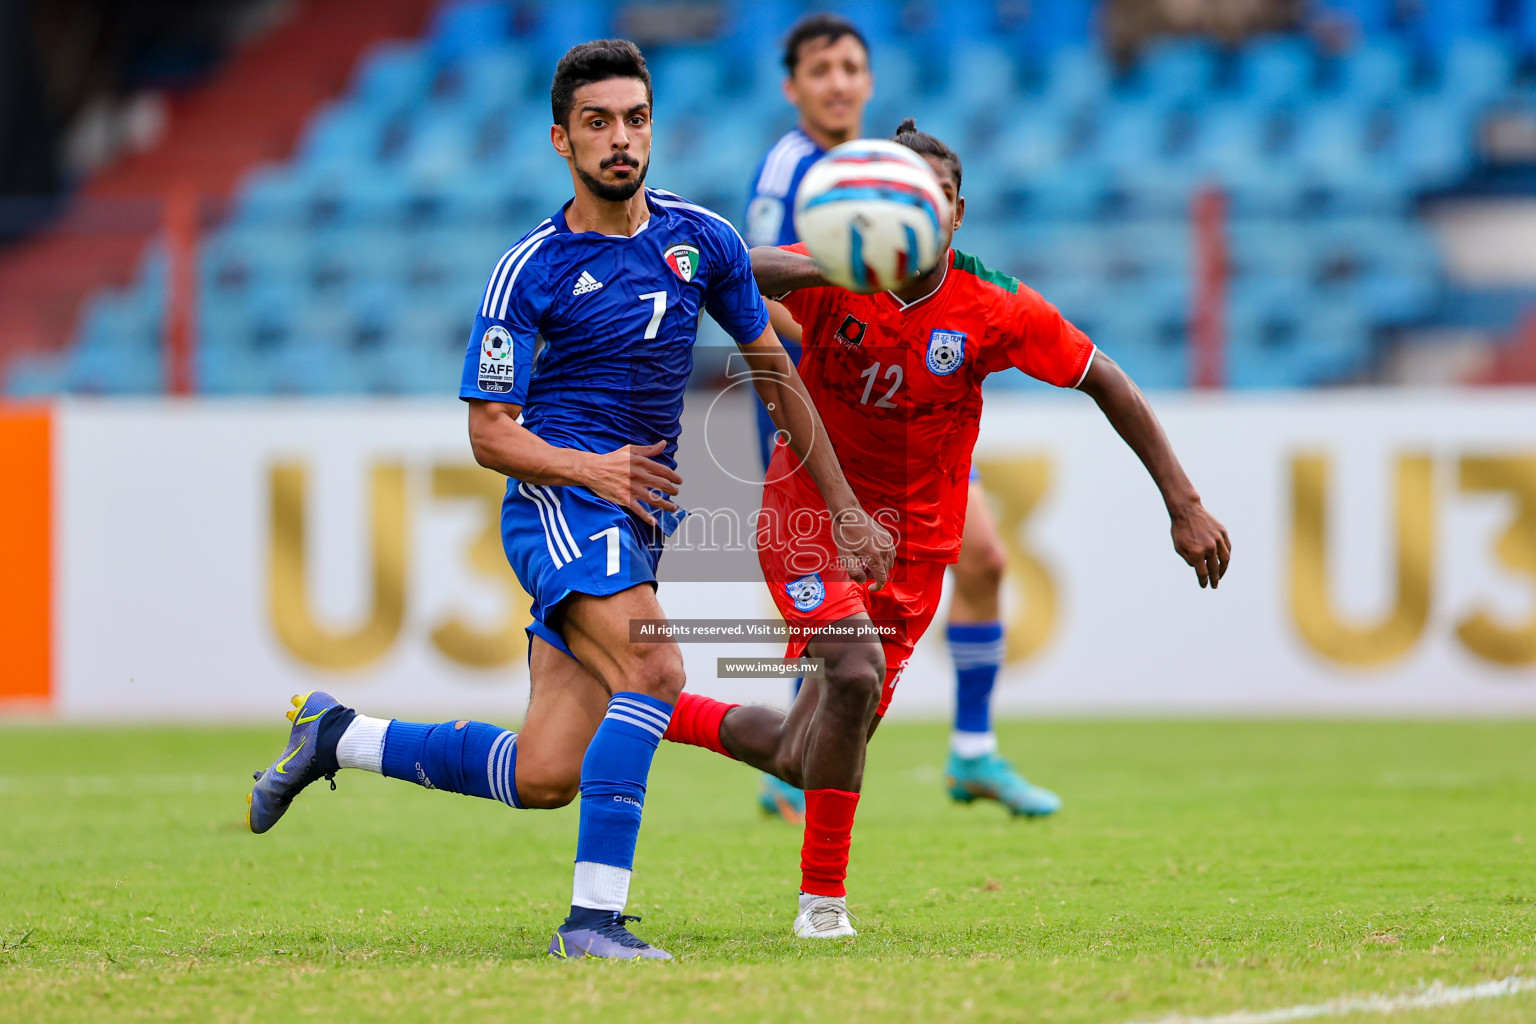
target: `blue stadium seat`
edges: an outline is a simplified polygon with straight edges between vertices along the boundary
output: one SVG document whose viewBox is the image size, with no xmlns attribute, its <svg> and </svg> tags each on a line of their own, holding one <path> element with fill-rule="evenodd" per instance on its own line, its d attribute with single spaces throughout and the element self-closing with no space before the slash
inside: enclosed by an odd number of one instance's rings
<svg viewBox="0 0 1536 1024">
<path fill-rule="evenodd" d="M 1509 47 L 1497 36 L 1460 36 L 1450 41 L 1442 58 L 1438 83 L 1438 94 L 1442 98 L 1471 107 L 1485 103 L 1507 92 L 1514 78 L 1515 66 Z"/>
<path fill-rule="evenodd" d="M 1089 153 L 1092 158 L 1111 168 L 1138 169 L 1158 161 L 1164 156 L 1169 136 L 1166 109 L 1155 100 L 1139 102 L 1118 102 L 1103 108 Z"/>
<path fill-rule="evenodd" d="M 1170 106 L 1203 96 L 1211 90 L 1215 82 L 1217 58 L 1215 45 L 1205 40 L 1185 39 L 1165 39 L 1150 44 L 1141 56 L 1138 69 L 1141 87 L 1146 94 Z"/>
<path fill-rule="evenodd" d="M 870 61 L 875 83 L 876 100 L 893 100 L 897 102 L 909 102 L 924 90 L 926 83 L 922 81 L 917 61 L 906 49 L 892 46 L 874 50 Z M 784 73 L 783 65 L 778 63 L 771 87 L 776 91 Z M 776 103 L 783 103 L 782 95 L 775 95 Z"/>
<path fill-rule="evenodd" d="M 4 394 L 12 398 L 27 399 L 57 394 L 68 389 L 69 356 L 67 352 L 60 354 L 38 355 L 24 355 L 15 359 L 11 364 L 5 380 Z"/>
<path fill-rule="evenodd" d="M 1269 114 L 1260 104 L 1244 102 L 1207 105 L 1201 112 L 1189 158 L 1191 165 L 1199 172 L 1225 177 L 1240 177 L 1257 171 L 1266 163 L 1269 129 Z"/>
<path fill-rule="evenodd" d="M 432 51 L 439 56 L 450 59 L 497 47 L 508 37 L 511 29 L 511 6 L 503 0 L 449 0 L 440 5 L 435 12 L 428 33 Z"/>
<path fill-rule="evenodd" d="M 1474 154 L 1471 122 L 1464 108 L 1458 103 L 1422 102 L 1410 107 L 1400 115 L 1394 142 L 1393 157 L 1404 169 L 1410 181 L 1425 189 L 1448 185 L 1470 170 Z"/>
<path fill-rule="evenodd" d="M 1495 28 L 1498 0 L 1421 0 L 1416 27 L 1418 36 L 1430 46 L 1438 48 L 1462 37 L 1486 34 Z"/>
<path fill-rule="evenodd" d="M 768 58 L 776 65 L 780 57 L 779 45 L 801 13 L 800 5 L 793 0 L 723 0 L 724 25 L 721 41 L 724 51 L 736 62 L 757 60 Z"/>
<path fill-rule="evenodd" d="M 522 46 L 504 42 L 462 56 L 451 65 L 446 76 L 453 96 L 469 111 L 476 114 L 515 107 L 521 103 L 534 84 L 532 59 Z"/>
<path fill-rule="evenodd" d="M 1406 46 L 1398 39 L 1388 36 L 1377 36 L 1369 38 L 1357 48 L 1339 56 L 1338 99 L 1360 107 L 1399 97 L 1409 89 L 1412 64 Z"/>
<path fill-rule="evenodd" d="M 1241 64 L 1238 79 L 1239 94 L 1257 105 L 1266 106 L 1298 100 L 1310 92 L 1316 72 L 1316 53 L 1310 41 L 1300 36 L 1279 35 L 1258 38 L 1241 49 L 1239 56 Z"/>
<path fill-rule="evenodd" d="M 890 3 L 886 0 L 826 0 L 817 7 L 840 15 L 859 27 L 861 32 L 866 36 L 875 50 L 897 45 L 902 28 L 902 5 Z"/>
<path fill-rule="evenodd" d="M 377 45 L 367 55 L 352 87 L 352 95 L 360 105 L 387 112 L 404 109 L 424 100 L 430 95 L 438 69 L 423 48 L 415 43 L 390 42 Z"/>
<path fill-rule="evenodd" d="M 1007 103 L 1018 94 L 1018 67 L 1013 57 L 1006 49 L 994 43 L 969 42 L 956 45 L 950 52 L 947 92 L 956 103 L 972 109 L 989 105 Z"/>
<path fill-rule="evenodd" d="M 1396 13 L 1397 0 L 1314 0 L 1317 8 L 1346 16 L 1368 35 L 1379 34 L 1391 27 Z"/>
<path fill-rule="evenodd" d="M 415 180 L 442 180 L 451 178 L 465 171 L 474 160 L 480 127 L 478 119 L 470 112 L 459 108 L 441 109 L 426 108 L 413 119 L 408 138 L 397 162 L 402 173 Z"/>
<path fill-rule="evenodd" d="M 567 49 L 582 42 L 610 37 L 612 6 L 600 0 L 562 0 L 556 3 L 541 4 L 538 8 L 538 23 L 534 34 L 538 52 L 546 56 L 551 74 L 554 64 Z"/>
<path fill-rule="evenodd" d="M 657 115 L 668 120 L 687 114 L 700 114 L 716 110 L 726 89 L 726 74 L 719 55 L 710 47 L 660 48 L 646 58 L 652 76 Z"/>
<path fill-rule="evenodd" d="M 1030 15 L 1024 31 L 1024 40 L 1027 45 L 1040 52 L 1049 53 L 1063 47 L 1085 45 L 1091 37 L 1096 5 L 1094 0 L 1051 0 L 1051 2 L 1030 5 Z"/>
<path fill-rule="evenodd" d="M 1086 104 L 1097 102 L 1108 93 L 1112 76 L 1110 65 L 1101 50 L 1096 47 L 1079 45 L 1048 49 L 1045 59 L 1045 82 L 1041 100 L 1068 114 L 1073 113 Z"/>
<path fill-rule="evenodd" d="M 312 168 L 345 170 L 376 160 L 383 139 L 386 118 L 378 107 L 351 102 L 333 104 L 322 110 L 307 126 L 299 148 L 298 161 Z"/>
<path fill-rule="evenodd" d="M 1239 279 L 1253 277 L 1261 279 L 1302 280 L 1311 271 L 1312 258 L 1311 247 L 1304 230 L 1291 221 L 1280 219 L 1238 219 L 1229 223 L 1227 232 L 1228 254 L 1234 277 Z"/>
<path fill-rule="evenodd" d="M 269 227 L 302 225 L 307 217 L 311 186 L 310 181 L 290 168 L 280 165 L 267 165 L 258 168 L 245 176 L 238 191 L 236 222 Z"/>
</svg>

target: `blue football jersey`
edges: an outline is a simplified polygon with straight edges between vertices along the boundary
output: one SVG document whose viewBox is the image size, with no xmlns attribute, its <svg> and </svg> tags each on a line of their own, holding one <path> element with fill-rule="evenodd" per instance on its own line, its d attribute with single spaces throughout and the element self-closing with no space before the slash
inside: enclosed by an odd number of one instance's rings
<svg viewBox="0 0 1536 1024">
<path fill-rule="evenodd" d="M 794 227 L 793 208 L 799 185 L 806 172 L 825 152 L 807 135 L 797 127 L 786 134 L 770 149 L 758 167 L 746 216 L 746 239 L 751 246 L 775 246 L 793 244 L 799 240 Z"/>
<path fill-rule="evenodd" d="M 522 405 L 524 426 L 552 445 L 603 454 L 628 444 L 668 443 L 661 460 L 672 465 L 700 314 L 706 311 L 738 343 L 754 342 L 768 326 L 768 313 L 753 276 L 747 246 L 727 220 L 670 192 L 645 189 L 650 218 L 633 237 L 570 231 L 563 208 L 508 250 L 490 276 L 469 342 L 459 396 Z"/>
</svg>

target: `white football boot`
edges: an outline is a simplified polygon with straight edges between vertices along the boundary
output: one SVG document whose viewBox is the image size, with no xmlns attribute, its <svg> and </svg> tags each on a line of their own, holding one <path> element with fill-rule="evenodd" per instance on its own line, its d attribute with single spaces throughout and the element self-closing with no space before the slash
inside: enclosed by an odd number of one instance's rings
<svg viewBox="0 0 1536 1024">
<path fill-rule="evenodd" d="M 801 893 L 799 897 L 799 912 L 792 927 L 796 938 L 828 938 L 851 937 L 859 934 L 852 926 L 844 897 L 824 897 Z"/>
</svg>

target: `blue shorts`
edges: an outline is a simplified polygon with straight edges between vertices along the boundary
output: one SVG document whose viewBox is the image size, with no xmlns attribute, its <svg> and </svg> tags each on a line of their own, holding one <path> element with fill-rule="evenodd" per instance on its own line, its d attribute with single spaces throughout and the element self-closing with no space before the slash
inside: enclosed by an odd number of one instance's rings
<svg viewBox="0 0 1536 1024">
<path fill-rule="evenodd" d="M 539 636 L 564 653 L 571 654 L 560 633 L 557 609 L 564 599 L 574 593 L 604 596 L 620 592 L 638 584 L 653 583 L 667 532 L 639 521 L 628 511 L 582 487 L 529 484 L 510 478 L 502 507 L 501 522 L 504 552 L 523 589 L 532 597 L 530 636 Z M 675 518 L 666 523 L 675 529 Z"/>
</svg>

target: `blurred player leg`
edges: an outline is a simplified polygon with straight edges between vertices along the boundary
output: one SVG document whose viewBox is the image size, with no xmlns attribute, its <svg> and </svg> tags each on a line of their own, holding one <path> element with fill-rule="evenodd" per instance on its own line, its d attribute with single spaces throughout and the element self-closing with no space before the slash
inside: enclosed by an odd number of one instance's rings
<svg viewBox="0 0 1536 1024">
<path fill-rule="evenodd" d="M 957 677 L 955 718 L 946 768 L 946 782 L 952 799 L 967 803 L 979 797 L 998 800 L 1016 814 L 1040 816 L 1056 812 L 1062 804 L 1053 792 L 1031 784 L 997 753 L 997 741 L 991 725 L 991 703 L 995 681 L 1003 659 L 1004 637 L 1000 619 L 1000 594 L 1007 554 L 973 469 L 960 556 L 954 568 L 955 582 L 947 633 Z"/>
</svg>

